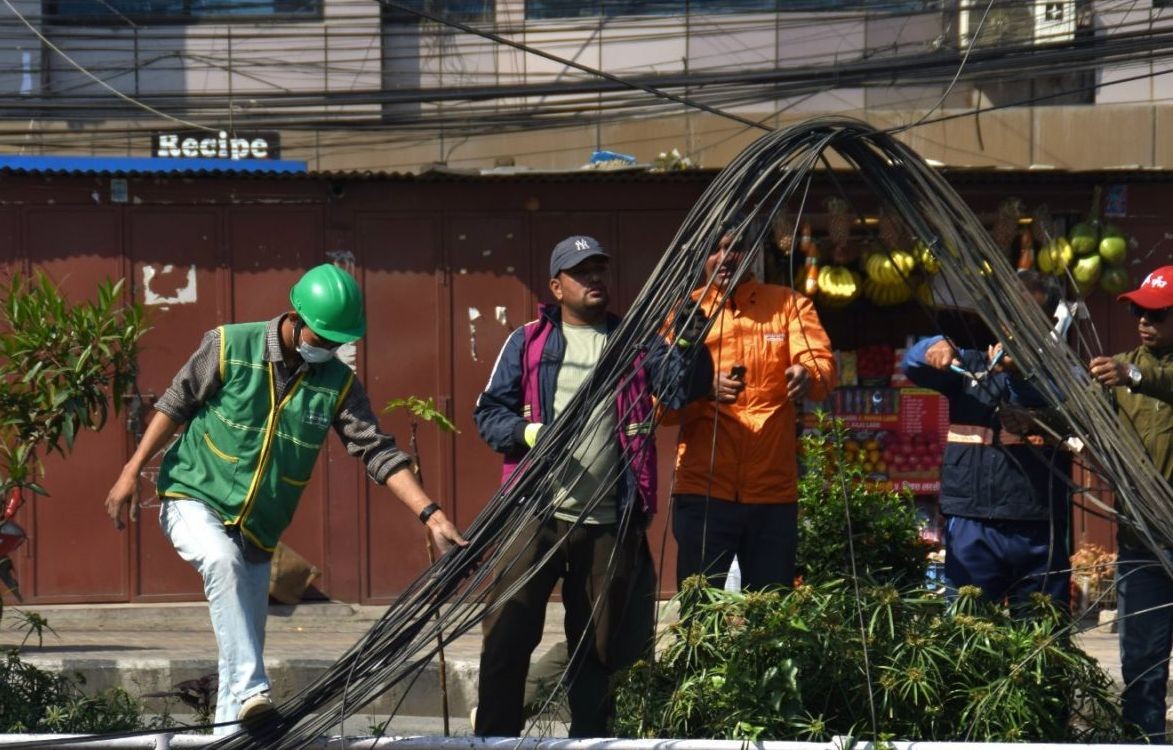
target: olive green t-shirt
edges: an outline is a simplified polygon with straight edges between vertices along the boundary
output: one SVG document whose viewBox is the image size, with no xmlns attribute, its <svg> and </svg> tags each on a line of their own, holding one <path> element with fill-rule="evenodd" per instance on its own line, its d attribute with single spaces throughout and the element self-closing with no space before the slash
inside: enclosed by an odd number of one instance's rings
<svg viewBox="0 0 1173 750">
<path fill-rule="evenodd" d="M 616 423 L 615 404 L 610 400 L 603 400 L 594 408 L 585 430 L 573 445 L 571 460 L 560 477 L 555 477 L 554 501 L 557 505 L 555 517 L 574 523 L 581 515 L 583 524 L 614 524 L 617 520 L 616 503 L 615 470 L 619 457 L 616 441 Z M 575 326 L 564 322 L 561 327 L 567 344 L 557 378 L 553 404 L 554 420 L 559 417 L 578 389 L 591 373 L 599 359 L 607 338 L 605 323 L 594 326 Z M 584 517 L 583 510 L 596 493 L 603 493 L 595 507 Z"/>
</svg>

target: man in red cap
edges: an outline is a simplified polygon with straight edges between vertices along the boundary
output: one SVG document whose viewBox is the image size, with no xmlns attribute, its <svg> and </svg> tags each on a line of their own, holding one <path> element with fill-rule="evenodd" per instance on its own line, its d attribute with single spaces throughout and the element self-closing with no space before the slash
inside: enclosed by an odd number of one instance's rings
<svg viewBox="0 0 1173 750">
<path fill-rule="evenodd" d="M 1157 559 L 1155 552 L 1145 548 L 1126 517 L 1120 517 L 1118 527 L 1117 589 L 1119 630 L 1123 682 L 1123 711 L 1125 719 L 1139 726 L 1154 744 L 1165 743 L 1166 690 L 1169 674 L 1168 660 L 1173 643 L 1173 582 Z M 1127 301 L 1138 324 L 1139 348 L 1111 357 L 1094 357 L 1089 364 L 1090 372 L 1101 385 L 1114 388 L 1118 410 L 1136 430 L 1154 464 L 1167 481 L 1173 481 L 1173 411 L 1173 318 L 1173 265 L 1159 268 L 1148 275 L 1138 289 L 1120 295 L 1118 301 Z M 1173 548 L 1161 550 L 1168 559 L 1173 559 Z"/>
</svg>

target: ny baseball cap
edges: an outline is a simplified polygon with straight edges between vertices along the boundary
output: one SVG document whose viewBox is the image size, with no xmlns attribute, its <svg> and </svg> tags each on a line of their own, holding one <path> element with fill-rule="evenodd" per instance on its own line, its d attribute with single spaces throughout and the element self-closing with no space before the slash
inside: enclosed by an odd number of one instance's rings
<svg viewBox="0 0 1173 750">
<path fill-rule="evenodd" d="M 1118 296 L 1118 301 L 1129 301 L 1145 309 L 1156 310 L 1173 307 L 1173 265 L 1161 267 L 1148 274 L 1138 288 L 1132 291 L 1124 293 Z"/>
<path fill-rule="evenodd" d="M 550 260 L 550 278 L 556 277 L 560 271 L 572 268 L 588 258 L 598 256 L 609 258 L 609 254 L 601 247 L 597 240 L 589 236 L 575 235 L 560 241 L 553 249 Z"/>
</svg>

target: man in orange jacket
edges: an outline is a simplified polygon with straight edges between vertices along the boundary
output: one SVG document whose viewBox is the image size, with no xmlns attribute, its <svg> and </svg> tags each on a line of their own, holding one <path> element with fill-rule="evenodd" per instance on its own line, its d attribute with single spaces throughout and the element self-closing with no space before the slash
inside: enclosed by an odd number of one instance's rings
<svg viewBox="0 0 1173 750">
<path fill-rule="evenodd" d="M 734 554 L 738 559 L 744 588 L 793 584 L 797 535 L 797 406 L 806 396 L 821 401 L 834 386 L 836 371 L 830 342 L 809 299 L 787 287 L 759 282 L 749 274 L 730 286 L 745 250 L 727 233 L 706 261 L 704 277 L 713 283 L 693 295 L 712 322 L 705 341 L 716 367 L 712 400 L 693 402 L 679 413 L 680 423 L 673 502 L 673 532 L 678 545 L 677 581 L 702 572 L 713 585 L 722 586 Z"/>
</svg>

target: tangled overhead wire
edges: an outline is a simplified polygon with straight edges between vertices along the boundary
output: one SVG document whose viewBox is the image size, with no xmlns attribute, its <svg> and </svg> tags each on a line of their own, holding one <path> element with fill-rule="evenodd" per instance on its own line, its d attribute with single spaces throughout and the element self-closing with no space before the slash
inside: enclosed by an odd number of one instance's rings
<svg viewBox="0 0 1173 750">
<path fill-rule="evenodd" d="M 1173 491 L 1154 467 L 1135 434 L 1122 428 L 1105 393 L 1088 379 L 1082 360 L 1052 330 L 1052 322 L 1027 294 L 1001 249 L 948 183 L 904 144 L 858 120 L 829 117 L 767 134 L 750 146 L 714 179 L 687 217 L 603 351 L 598 364 L 571 401 L 467 530 L 470 546 L 453 550 L 413 581 L 370 631 L 319 679 L 280 706 L 278 718 L 260 730 L 232 735 L 213 745 L 228 750 L 262 747 L 292 750 L 306 746 L 388 689 L 408 684 L 441 647 L 477 626 L 497 600 L 490 595 L 495 575 L 516 561 L 529 522 L 549 518 L 555 510 L 549 501 L 559 483 L 575 476 L 574 454 L 581 440 L 593 433 L 603 404 L 615 402 L 617 392 L 632 385 L 632 371 L 657 350 L 649 344 L 664 334 L 666 321 L 698 314 L 689 295 L 714 283 L 703 275 L 706 258 L 726 232 L 756 249 L 771 235 L 774 217 L 784 210 L 802 219 L 813 172 L 831 151 L 858 171 L 865 183 L 932 252 L 952 293 L 970 299 L 983 321 L 1051 405 L 1065 415 L 1069 429 L 1111 485 L 1149 544 L 1173 542 Z M 623 455 L 586 505 L 587 512 L 613 491 L 624 469 L 649 459 L 644 453 Z M 748 273 L 754 258 L 747 252 L 734 272 L 734 280 Z M 689 356 L 704 356 L 703 347 L 694 347 Z M 619 523 L 632 523 L 628 514 Z"/>
</svg>

